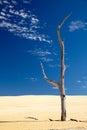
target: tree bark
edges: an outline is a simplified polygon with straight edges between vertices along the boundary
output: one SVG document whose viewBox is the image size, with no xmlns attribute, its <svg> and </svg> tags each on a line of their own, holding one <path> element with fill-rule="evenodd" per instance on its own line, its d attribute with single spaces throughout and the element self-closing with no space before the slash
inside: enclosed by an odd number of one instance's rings
<svg viewBox="0 0 87 130">
<path fill-rule="evenodd" d="M 64 83 L 64 73 L 66 68 L 64 62 L 64 49 L 65 51 L 64 46 L 64 41 L 61 39 L 60 32 L 61 29 L 66 20 L 72 15 L 70 14 L 64 18 L 62 22 L 58 27 L 58 40 L 60 45 L 61 51 L 61 67 L 60 80 L 60 91 L 61 105 L 61 121 L 66 121 L 66 97 Z"/>
<path fill-rule="evenodd" d="M 63 46 L 61 48 L 61 69 L 60 82 L 61 85 L 60 90 L 61 104 L 61 121 L 65 121 L 66 119 L 66 98 L 65 100 L 66 97 L 64 83 L 64 73 L 65 69 L 64 60 L 64 43 Z"/>
<path fill-rule="evenodd" d="M 64 62 L 64 41 L 61 39 L 60 32 L 61 29 L 66 20 L 72 15 L 70 13 L 69 15 L 65 17 L 60 25 L 58 25 L 58 31 L 57 29 L 58 33 L 58 40 L 60 45 L 61 51 L 61 64 L 60 77 L 60 81 L 58 82 L 48 79 L 48 78 L 45 73 L 42 63 L 39 65 L 41 65 L 42 73 L 44 77 L 45 80 L 49 83 L 53 85 L 58 88 L 60 92 L 61 104 L 61 121 L 66 121 L 66 97 L 64 83 L 64 73 L 66 68 Z"/>
</svg>

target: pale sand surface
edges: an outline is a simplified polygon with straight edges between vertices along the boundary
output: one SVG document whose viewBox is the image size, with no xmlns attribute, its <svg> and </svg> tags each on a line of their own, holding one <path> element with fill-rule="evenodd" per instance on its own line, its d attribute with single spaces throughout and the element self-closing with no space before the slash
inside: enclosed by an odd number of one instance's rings
<svg viewBox="0 0 87 130">
<path fill-rule="evenodd" d="M 54 120 L 60 120 L 61 111 L 60 106 L 60 97 L 58 96 L 14 96 L 10 97 L 5 96 L 1 97 L 0 98 L 0 130 L 62 130 L 60 129 L 67 130 L 87 130 L 87 122 L 81 122 L 69 121 L 70 119 L 71 118 L 84 121 L 87 121 L 87 96 L 68 96 L 66 97 L 67 107 L 67 120 L 66 122 L 56 121 L 50 121 L 49 118 L 53 119 Z M 36 118 L 38 120 L 36 120 L 32 118 Z"/>
</svg>

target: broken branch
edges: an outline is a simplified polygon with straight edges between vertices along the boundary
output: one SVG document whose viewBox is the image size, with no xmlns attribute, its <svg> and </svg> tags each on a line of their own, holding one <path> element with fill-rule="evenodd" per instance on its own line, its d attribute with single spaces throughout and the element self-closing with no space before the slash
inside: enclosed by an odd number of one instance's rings
<svg viewBox="0 0 87 130">
<path fill-rule="evenodd" d="M 45 73 L 44 68 L 42 63 L 40 63 L 40 64 L 42 71 L 43 76 L 46 81 L 51 84 L 58 88 L 60 88 L 60 83 L 49 79 L 48 78 Z"/>
</svg>

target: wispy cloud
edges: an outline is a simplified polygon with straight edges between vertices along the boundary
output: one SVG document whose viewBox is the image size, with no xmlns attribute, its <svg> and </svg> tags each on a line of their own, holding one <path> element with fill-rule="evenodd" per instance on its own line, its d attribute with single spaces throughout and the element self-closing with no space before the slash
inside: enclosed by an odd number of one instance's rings
<svg viewBox="0 0 87 130">
<path fill-rule="evenodd" d="M 81 80 L 77 80 L 77 83 L 81 83 L 82 81 Z"/>
<path fill-rule="evenodd" d="M 30 80 L 34 82 L 37 81 L 37 78 L 33 77 L 31 77 Z"/>
<path fill-rule="evenodd" d="M 44 57 L 40 58 L 40 60 L 42 60 L 44 62 L 52 62 L 54 60 L 52 58 Z"/>
<path fill-rule="evenodd" d="M 85 77 L 84 76 L 81 80 L 77 80 L 77 82 L 78 86 L 82 88 L 82 89 L 86 89 L 87 87 L 87 78 Z"/>
<path fill-rule="evenodd" d="M 57 90 L 58 90 L 58 88 L 53 86 L 52 89 Z M 65 91 L 67 91 L 67 88 L 65 88 Z"/>
<path fill-rule="evenodd" d="M 87 88 L 87 85 L 83 85 L 82 88 L 85 89 Z"/>
<path fill-rule="evenodd" d="M 33 50 L 28 50 L 27 52 L 33 55 L 42 56 L 52 55 L 51 54 L 51 52 L 47 50 L 43 50 L 40 48 Z"/>
<path fill-rule="evenodd" d="M 3 28 L 7 29 L 7 30 L 15 35 L 28 39 L 34 40 L 38 40 L 42 42 L 44 42 L 51 43 L 52 41 L 49 37 L 49 36 L 43 33 L 42 32 L 43 31 L 41 27 L 44 25 L 41 25 L 40 20 L 35 14 L 33 14 L 31 10 L 27 9 L 25 9 L 24 3 L 29 4 L 30 2 L 30 0 L 29 1 L 27 0 L 23 0 L 21 4 L 22 8 L 21 10 L 20 3 L 16 0 L 8 1 L 4 0 L 2 1 L 0 1 L 0 6 L 2 6 L 2 8 L 0 14 L 0 27 Z M 41 28 L 41 31 L 40 30 Z"/>
<path fill-rule="evenodd" d="M 12 1 L 12 3 L 15 5 L 17 5 L 17 1 L 13 0 Z"/>
<path fill-rule="evenodd" d="M 1 17 L 0 15 L 0 19 L 5 20 L 7 20 L 7 18 L 2 15 Z M 0 24 L 1 26 L 2 28 L 2 24 Z"/>
<path fill-rule="evenodd" d="M 83 22 L 83 21 L 78 20 L 76 21 L 72 21 L 69 26 L 69 31 L 72 32 L 76 30 L 87 30 L 87 22 Z"/>
<path fill-rule="evenodd" d="M 49 67 L 53 68 L 57 68 L 61 66 L 57 64 L 49 64 Z"/>
<path fill-rule="evenodd" d="M 25 80 L 29 80 L 33 82 L 36 82 L 38 79 L 34 77 L 29 77 L 31 78 L 27 77 L 26 76 Z"/>
<path fill-rule="evenodd" d="M 58 88 L 53 86 L 52 89 L 57 90 L 58 90 Z"/>
<path fill-rule="evenodd" d="M 28 4 L 32 3 L 31 2 L 31 0 L 23 0 L 23 3 Z"/>
<path fill-rule="evenodd" d="M 47 50 L 43 50 L 40 48 L 33 50 L 29 50 L 26 52 L 30 54 L 38 57 L 38 59 L 44 62 L 49 62 L 53 61 L 53 59 L 48 57 L 51 56 L 51 52 L 46 49 Z"/>
</svg>

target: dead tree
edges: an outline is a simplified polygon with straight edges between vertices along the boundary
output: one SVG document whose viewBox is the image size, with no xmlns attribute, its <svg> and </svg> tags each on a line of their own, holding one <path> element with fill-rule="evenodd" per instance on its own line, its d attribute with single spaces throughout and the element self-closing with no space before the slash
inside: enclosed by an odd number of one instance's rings
<svg viewBox="0 0 87 130">
<path fill-rule="evenodd" d="M 58 31 L 57 29 L 58 36 L 58 40 L 60 45 L 61 51 L 61 61 L 60 65 L 61 63 L 60 77 L 60 81 L 58 82 L 48 79 L 48 78 L 45 73 L 42 63 L 39 65 L 41 65 L 42 73 L 44 77 L 45 80 L 49 83 L 53 85 L 58 88 L 60 92 L 61 104 L 61 121 L 65 121 L 66 119 L 66 97 L 64 85 L 64 75 L 66 68 L 65 64 L 64 63 L 64 42 L 61 37 L 60 32 L 61 29 L 66 20 L 70 17 L 71 14 L 69 14 L 69 15 L 65 17 L 60 25 L 58 25 Z"/>
</svg>

